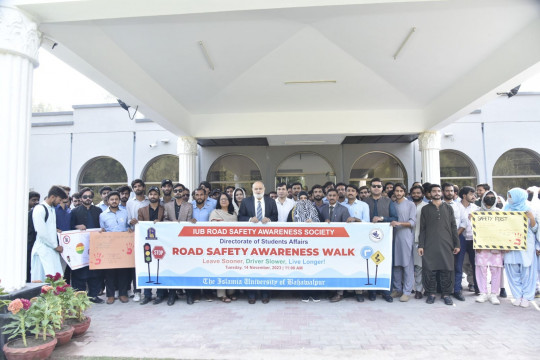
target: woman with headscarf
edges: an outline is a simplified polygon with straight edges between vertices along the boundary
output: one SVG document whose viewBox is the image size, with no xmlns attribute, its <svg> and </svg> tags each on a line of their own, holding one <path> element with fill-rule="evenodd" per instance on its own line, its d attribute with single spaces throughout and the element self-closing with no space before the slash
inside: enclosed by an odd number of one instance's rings
<svg viewBox="0 0 540 360">
<path fill-rule="evenodd" d="M 246 197 L 245 190 L 242 188 L 236 188 L 233 193 L 232 203 L 236 214 L 238 214 L 239 210 L 242 200 Z"/>
<path fill-rule="evenodd" d="M 321 215 L 319 211 L 312 202 L 308 200 L 308 195 L 305 191 L 301 191 L 298 196 L 299 199 L 296 204 L 290 212 L 287 221 L 290 222 L 305 222 L 309 223 L 314 222 L 322 222 L 323 220 Z M 302 291 L 302 302 L 309 302 L 310 298 L 315 302 L 320 302 L 319 291 L 311 290 Z"/>
<path fill-rule="evenodd" d="M 520 306 L 525 308 L 529 306 L 529 302 L 534 300 L 537 276 L 537 258 L 535 252 L 536 233 L 538 228 L 538 225 L 527 203 L 527 192 L 519 188 L 513 188 L 508 193 L 507 204 L 503 210 L 510 211 L 525 211 L 528 218 L 527 246 L 526 250 L 512 250 L 507 252 L 504 256 L 504 265 L 507 275 L 511 291 L 514 297 L 513 305 Z"/>
<path fill-rule="evenodd" d="M 496 297 L 499 292 L 502 278 L 501 275 L 503 267 L 503 253 L 501 250 L 493 249 L 475 249 L 475 265 L 476 277 L 480 293 L 476 298 L 476 302 L 482 303 L 488 300 L 494 305 L 499 305 L 501 301 Z M 496 208 L 497 194 L 492 190 L 488 190 L 483 196 L 481 200 L 481 208 L 479 212 L 499 210 Z M 491 273 L 491 293 L 488 295 L 487 286 L 487 278 L 488 266 Z"/>
</svg>

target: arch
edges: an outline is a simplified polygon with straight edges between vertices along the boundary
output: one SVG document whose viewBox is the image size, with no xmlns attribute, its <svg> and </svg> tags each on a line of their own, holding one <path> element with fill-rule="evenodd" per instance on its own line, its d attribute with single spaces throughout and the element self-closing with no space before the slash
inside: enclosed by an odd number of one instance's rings
<svg viewBox="0 0 540 360">
<path fill-rule="evenodd" d="M 300 182 L 304 190 L 310 189 L 313 185 L 318 184 L 322 185 L 329 181 L 336 182 L 336 177 L 335 170 L 327 159 L 323 156 L 314 152 L 296 152 L 283 160 L 277 167 L 275 179 L 275 184 L 282 182 L 288 183 Z"/>
<path fill-rule="evenodd" d="M 251 194 L 251 187 L 254 182 L 262 180 L 261 172 L 257 163 L 251 158 L 246 155 L 238 153 L 231 153 L 223 155 L 214 161 L 209 169 L 206 179 L 212 186 L 212 188 L 220 188 L 223 190 L 228 186 L 241 187 L 245 188 L 247 194 Z"/>
<path fill-rule="evenodd" d="M 515 187 L 526 189 L 531 186 L 538 186 L 540 183 L 540 156 L 535 152 L 529 149 L 519 148 L 506 151 L 499 157 L 494 166 L 492 174 L 493 184 L 494 190 L 505 197 L 508 190 Z"/>
<path fill-rule="evenodd" d="M 126 170 L 121 163 L 112 157 L 104 156 L 100 156 L 92 159 L 83 165 L 79 174 L 78 185 L 78 190 L 87 187 L 91 188 L 95 194 L 99 194 L 99 189 L 104 186 L 109 186 L 114 189 L 127 184 L 128 178 Z M 95 196 L 94 201 L 96 204 L 100 200 L 99 196 Z"/>
<path fill-rule="evenodd" d="M 392 154 L 390 153 L 379 151 L 371 151 L 361 156 L 356 160 L 351 169 L 349 178 L 349 182 L 359 186 L 367 185 L 374 178 L 380 178 L 383 183 L 391 181 L 392 182 L 401 182 L 407 186 L 407 174 L 405 168 L 400 160 Z"/>
<path fill-rule="evenodd" d="M 477 183 L 478 173 L 474 162 L 465 154 L 456 150 L 446 149 L 448 150 L 441 150 L 439 155 L 440 157 L 440 175 L 441 183 L 449 182 L 462 188 L 464 186 L 470 186 L 475 187 Z"/>
<path fill-rule="evenodd" d="M 179 178 L 179 158 L 177 155 L 165 154 L 164 155 L 160 155 L 150 160 L 142 171 L 141 178 L 147 186 L 161 186 L 161 181 L 164 179 L 170 179 L 173 183 L 177 183 Z"/>
</svg>

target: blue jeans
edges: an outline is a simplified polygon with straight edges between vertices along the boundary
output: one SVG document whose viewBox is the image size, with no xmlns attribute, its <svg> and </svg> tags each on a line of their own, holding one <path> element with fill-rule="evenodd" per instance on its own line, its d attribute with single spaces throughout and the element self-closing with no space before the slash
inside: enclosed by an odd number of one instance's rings
<svg viewBox="0 0 540 360">
<path fill-rule="evenodd" d="M 454 256 L 455 260 L 455 264 L 454 268 L 455 272 L 454 291 L 457 293 L 462 291 L 462 276 L 463 272 L 462 269 L 465 256 L 465 253 L 468 253 L 470 263 L 471 263 L 473 273 L 473 277 L 475 292 L 479 292 L 479 291 L 476 279 L 475 268 L 475 252 L 473 248 L 473 241 L 467 241 L 463 235 L 459 235 L 460 243 L 460 252 Z"/>
</svg>

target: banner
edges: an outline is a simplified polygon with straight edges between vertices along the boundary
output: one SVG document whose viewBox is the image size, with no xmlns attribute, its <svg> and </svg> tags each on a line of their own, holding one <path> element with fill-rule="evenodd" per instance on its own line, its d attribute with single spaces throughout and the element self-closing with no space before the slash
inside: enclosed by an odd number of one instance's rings
<svg viewBox="0 0 540 360">
<path fill-rule="evenodd" d="M 525 212 L 493 211 L 476 211 L 471 213 L 471 221 L 473 233 L 473 249 L 526 250 L 526 246 L 528 225 L 528 219 Z"/>
<path fill-rule="evenodd" d="M 90 235 L 90 243 L 89 262 L 90 270 L 94 270 L 118 268 L 131 268 L 135 267 L 134 250 L 134 233 L 124 232 L 92 232 Z"/>
<path fill-rule="evenodd" d="M 90 232 L 101 230 L 98 228 L 96 229 L 88 229 L 84 231 L 79 230 L 67 231 L 58 234 L 59 243 L 63 248 L 61 255 L 64 260 L 71 269 L 75 270 L 89 265 L 89 244 Z"/>
<path fill-rule="evenodd" d="M 225 222 L 182 223 L 172 222 L 139 222 L 135 229 L 135 247 L 137 288 L 191 288 L 268 289 L 374 289 L 389 290 L 391 278 L 392 260 L 392 229 L 388 223 L 373 224 L 369 223 L 275 223 L 261 224 Z"/>
</svg>

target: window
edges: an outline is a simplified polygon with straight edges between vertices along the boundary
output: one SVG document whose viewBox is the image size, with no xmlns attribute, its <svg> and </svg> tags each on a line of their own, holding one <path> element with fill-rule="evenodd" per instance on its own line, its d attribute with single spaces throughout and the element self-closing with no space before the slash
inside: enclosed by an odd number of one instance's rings
<svg viewBox="0 0 540 360">
<path fill-rule="evenodd" d="M 110 157 L 99 157 L 93 159 L 86 163 L 81 172 L 79 178 L 79 190 L 85 187 L 89 187 L 95 192 L 94 203 L 100 202 L 99 189 L 105 186 L 109 186 L 114 189 L 127 184 L 128 177 L 124 168 L 120 162 Z"/>
<path fill-rule="evenodd" d="M 453 150 L 444 150 L 440 152 L 440 172 L 441 184 L 447 182 L 451 183 L 460 187 L 469 186 L 475 187 L 477 183 L 477 173 L 475 167 L 470 159 L 463 154 Z"/>
<path fill-rule="evenodd" d="M 315 153 L 309 152 L 295 153 L 283 161 L 278 167 L 275 179 L 276 184 L 280 182 L 284 182 L 288 184 L 296 182 L 301 183 L 304 190 L 309 190 L 315 184 L 323 185 L 329 181 L 336 182 L 336 176 L 333 168 L 326 159 Z"/>
<path fill-rule="evenodd" d="M 394 182 L 401 182 L 407 185 L 407 178 L 405 169 L 399 160 L 390 154 L 376 151 L 368 153 L 360 157 L 354 164 L 351 170 L 349 178 L 349 182 L 358 186 L 368 185 L 372 178 L 379 178 L 382 180 L 383 184 L 389 181 Z"/>
<path fill-rule="evenodd" d="M 492 176 L 494 190 L 506 198 L 508 190 L 517 187 L 525 189 L 531 186 L 538 186 L 540 183 L 540 159 L 538 155 L 530 150 L 522 149 L 511 149 L 500 156 L 494 167 Z"/>
<path fill-rule="evenodd" d="M 148 163 L 143 172 L 142 179 L 145 183 L 147 187 L 154 186 L 161 187 L 161 181 L 165 179 L 170 179 L 173 183 L 177 183 L 179 178 L 179 160 L 178 156 L 174 155 L 162 155 L 153 159 Z"/>
<path fill-rule="evenodd" d="M 260 169 L 253 160 L 246 156 L 238 154 L 227 154 L 217 159 L 211 166 L 207 176 L 207 180 L 212 186 L 212 188 L 219 188 L 223 190 L 228 186 L 241 187 L 245 188 L 247 194 L 251 194 L 252 183 L 262 180 Z"/>
</svg>

